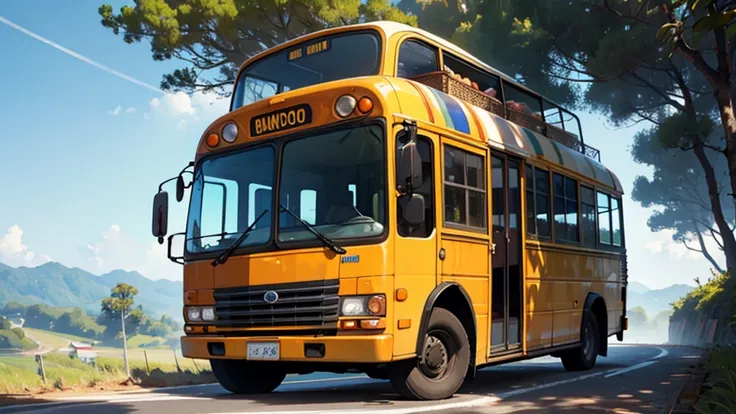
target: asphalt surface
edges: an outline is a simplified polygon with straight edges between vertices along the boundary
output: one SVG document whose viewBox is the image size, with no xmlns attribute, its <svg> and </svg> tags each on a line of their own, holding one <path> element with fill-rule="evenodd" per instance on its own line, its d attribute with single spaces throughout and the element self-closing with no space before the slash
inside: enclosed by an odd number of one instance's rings
<svg viewBox="0 0 736 414">
<path fill-rule="evenodd" d="M 398 414 L 419 412 L 464 413 L 599 412 L 621 413 L 666 412 L 684 385 L 689 367 L 697 361 L 702 351 L 692 348 L 642 345 L 619 345 L 612 342 L 607 358 L 599 357 L 596 367 L 591 371 L 567 373 L 557 358 L 545 357 L 483 369 L 474 380 L 467 382 L 453 398 L 441 401 L 421 402 L 402 400 L 392 389 L 387 381 L 374 380 L 361 375 L 312 374 L 303 376 L 291 376 L 272 394 L 244 397 L 230 394 L 218 385 L 204 385 L 152 390 L 143 392 L 80 395 L 50 399 L 32 404 L 0 408 L 0 413 L 48 413 L 81 414 L 174 413 L 178 414 L 201 413 L 211 414 L 224 413 L 298 414 L 373 412 Z"/>
</svg>

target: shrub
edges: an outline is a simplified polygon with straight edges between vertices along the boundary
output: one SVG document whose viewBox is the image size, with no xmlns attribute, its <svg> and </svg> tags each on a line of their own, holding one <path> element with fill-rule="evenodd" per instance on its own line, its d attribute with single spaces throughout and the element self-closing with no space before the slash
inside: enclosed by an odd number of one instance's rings
<svg viewBox="0 0 736 414">
<path fill-rule="evenodd" d="M 732 414 L 736 413 L 736 346 L 731 346 L 714 349 L 707 364 L 709 375 L 702 393 L 695 407 L 696 411 L 700 413 L 727 413 Z"/>
<path fill-rule="evenodd" d="M 18 327 L 14 328 L 13 328 L 10 330 L 14 333 L 21 339 L 25 338 L 25 332 L 22 328 Z"/>
</svg>

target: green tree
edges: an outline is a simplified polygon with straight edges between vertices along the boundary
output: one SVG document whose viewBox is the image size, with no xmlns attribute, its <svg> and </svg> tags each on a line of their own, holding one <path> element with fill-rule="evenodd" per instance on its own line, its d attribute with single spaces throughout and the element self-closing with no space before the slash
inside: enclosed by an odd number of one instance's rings
<svg viewBox="0 0 736 414">
<path fill-rule="evenodd" d="M 187 67 L 165 75 L 161 83 L 162 89 L 176 91 L 213 90 L 224 95 L 229 95 L 236 71 L 245 60 L 259 52 L 288 40 L 320 29 L 353 23 L 383 19 L 415 24 L 415 17 L 403 14 L 387 0 L 369 0 L 362 2 L 351 0 L 286 0 L 282 1 L 266 0 L 226 0 L 212 1 L 190 0 L 137 0 L 135 6 L 123 6 L 117 15 L 109 4 L 102 5 L 99 9 L 103 25 L 117 34 L 123 33 L 124 42 L 131 43 L 150 40 L 153 60 L 166 60 L 174 58 L 187 63 Z"/>
<path fill-rule="evenodd" d="M 673 230 L 673 240 L 681 243 L 689 250 L 701 253 L 711 264 L 716 271 L 723 272 L 719 261 L 723 256 L 720 232 L 713 225 L 713 215 L 705 178 L 698 161 L 693 152 L 676 149 L 666 148 L 661 145 L 662 139 L 657 128 L 650 128 L 639 133 L 635 137 L 632 153 L 635 162 L 651 166 L 653 170 L 652 178 L 641 176 L 636 177 L 631 198 L 646 207 L 658 207 L 649 218 L 648 224 L 652 231 Z M 734 206 L 723 187 L 728 185 L 728 181 L 721 179 L 719 183 L 720 198 L 729 226 L 734 227 Z M 708 157 L 718 177 L 728 177 L 726 159 L 710 152 Z M 710 238 L 715 240 L 720 248 L 715 252 L 708 251 L 706 240 Z"/>
<path fill-rule="evenodd" d="M 736 239 L 730 226 L 734 216 L 727 217 L 721 199 L 736 193 L 736 147 L 731 150 L 729 126 L 732 122 L 730 94 L 731 67 L 727 64 L 733 48 L 725 48 L 724 20 L 713 16 L 730 15 L 711 1 L 692 2 L 659 0 L 585 0 L 570 2 L 566 0 L 532 1 L 481 0 L 477 8 L 479 13 L 457 29 L 455 36 L 461 38 L 469 51 L 480 56 L 492 54 L 514 63 L 505 67 L 509 74 L 532 87 L 578 109 L 588 109 L 603 115 L 615 126 L 646 122 L 654 126 L 661 148 L 692 152 L 705 182 L 711 213 L 709 224 L 714 222 L 722 244 L 728 269 L 736 265 Z M 504 29 L 517 41 L 502 41 L 490 49 L 486 44 L 497 35 L 494 25 L 485 22 L 497 22 L 499 18 L 511 22 L 515 30 Z M 728 191 L 722 190 L 711 157 L 725 157 L 728 164 Z M 718 123 L 726 129 L 725 140 L 709 141 Z M 676 34 L 664 37 L 660 28 L 672 22 L 676 23 Z M 714 26 L 704 25 L 700 19 L 709 15 Z M 556 84 L 570 88 L 556 91 Z"/>
<path fill-rule="evenodd" d="M 627 315 L 632 326 L 645 327 L 648 321 L 646 311 L 641 307 L 638 306 L 628 310 Z"/>
<path fill-rule="evenodd" d="M 8 302 L 4 307 L 2 311 L 3 314 L 8 317 L 24 316 L 27 306 L 17 302 Z"/>
<path fill-rule="evenodd" d="M 12 326 L 11 322 L 7 319 L 3 318 L 1 319 L 0 320 L 0 330 L 10 330 Z"/>
<path fill-rule="evenodd" d="M 125 320 L 134 305 L 134 297 L 139 293 L 138 289 L 131 285 L 124 283 L 118 283 L 111 291 L 110 297 L 102 299 L 101 304 L 103 313 L 110 316 L 117 315 L 120 320 L 122 340 L 123 340 L 123 352 L 126 377 L 130 378 L 130 371 L 128 362 L 127 347 L 127 340 L 125 326 Z M 142 309 L 140 313 L 142 314 Z"/>
</svg>

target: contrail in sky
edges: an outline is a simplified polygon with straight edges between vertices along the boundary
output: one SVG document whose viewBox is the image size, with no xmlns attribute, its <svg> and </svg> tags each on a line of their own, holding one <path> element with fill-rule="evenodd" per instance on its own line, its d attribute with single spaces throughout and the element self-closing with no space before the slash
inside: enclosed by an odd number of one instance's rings
<svg viewBox="0 0 736 414">
<path fill-rule="evenodd" d="M 2 16 L 0 16 L 0 23 L 3 23 L 10 27 L 46 44 L 71 56 L 86 63 L 96 67 L 106 72 L 138 85 L 149 89 L 159 93 L 166 93 L 159 88 L 108 67 L 69 49 L 24 28 L 8 20 Z"/>
</svg>

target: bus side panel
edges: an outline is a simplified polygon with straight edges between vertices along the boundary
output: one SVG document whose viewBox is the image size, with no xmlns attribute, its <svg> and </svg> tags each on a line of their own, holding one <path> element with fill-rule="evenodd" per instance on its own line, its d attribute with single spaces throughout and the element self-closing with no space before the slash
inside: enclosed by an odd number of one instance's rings
<svg viewBox="0 0 736 414">
<path fill-rule="evenodd" d="M 622 329 L 620 325 L 620 318 L 623 313 L 622 291 L 623 285 L 623 276 L 620 270 L 620 258 L 607 258 L 603 259 L 604 279 L 604 286 L 600 293 L 605 299 L 607 310 L 608 329 L 607 334 L 610 335 L 614 334 Z"/>
<path fill-rule="evenodd" d="M 472 302 L 476 318 L 477 339 L 476 348 L 476 361 L 483 361 L 487 358 L 490 334 L 488 330 L 489 293 L 489 246 L 487 240 L 470 241 L 465 239 L 454 239 L 448 234 L 443 234 L 442 245 L 446 253 L 446 257 L 442 264 L 440 283 L 447 282 L 454 282 L 460 284 L 469 295 Z"/>
<path fill-rule="evenodd" d="M 525 276 L 526 281 L 525 288 L 525 299 L 527 310 L 525 324 L 527 347 L 527 351 L 550 347 L 552 346 L 553 315 L 551 311 L 551 291 L 543 282 L 542 277 L 542 273 L 549 260 L 548 254 L 537 249 L 527 249 L 526 255 Z"/>
</svg>

